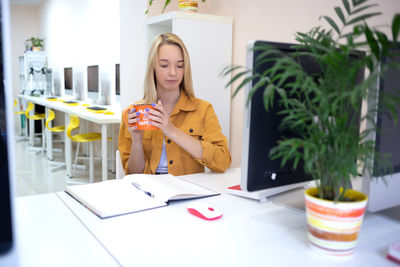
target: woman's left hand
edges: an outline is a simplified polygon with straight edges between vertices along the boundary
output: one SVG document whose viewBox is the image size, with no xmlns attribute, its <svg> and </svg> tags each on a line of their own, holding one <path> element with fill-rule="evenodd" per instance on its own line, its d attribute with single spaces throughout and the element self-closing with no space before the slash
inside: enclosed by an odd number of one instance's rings
<svg viewBox="0 0 400 267">
<path fill-rule="evenodd" d="M 149 118 L 152 122 L 152 124 L 162 130 L 165 136 L 171 137 L 172 134 L 175 128 L 171 121 L 170 120 L 168 112 L 163 108 L 161 100 L 159 100 L 157 104 L 154 103 L 152 104 L 155 109 L 150 109 L 149 114 Z"/>
</svg>

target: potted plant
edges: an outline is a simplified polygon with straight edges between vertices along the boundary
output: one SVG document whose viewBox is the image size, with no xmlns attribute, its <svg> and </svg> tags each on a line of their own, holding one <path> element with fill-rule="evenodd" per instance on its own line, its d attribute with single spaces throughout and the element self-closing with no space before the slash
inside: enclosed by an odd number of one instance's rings
<svg viewBox="0 0 400 267">
<path fill-rule="evenodd" d="M 382 13 L 374 11 L 378 4 L 367 4 L 368 0 L 342 0 L 342 7 L 335 7 L 336 20 L 326 16 L 321 17 L 328 25 L 327 29 L 321 26 L 313 28 L 308 32 L 296 34 L 297 52 L 288 56 L 269 46 L 253 48 L 261 50 L 260 62 L 270 61 L 273 54 L 273 67 L 262 73 L 257 73 L 253 70 L 242 69 L 238 66 L 229 66 L 221 72 L 221 76 L 232 75 L 231 79 L 227 86 L 238 80 L 243 79 L 232 96 L 250 82 L 255 81 L 247 98 L 247 105 L 256 90 L 263 90 L 263 101 L 267 111 L 271 109 L 275 98 L 284 107 L 280 113 L 282 117 L 281 128 L 289 129 L 297 133 L 299 137 L 287 138 L 283 137 L 269 153 L 272 159 L 282 159 L 282 165 L 290 162 L 295 169 L 300 160 L 304 162 L 304 171 L 312 176 L 316 184 L 316 188 L 310 188 L 305 191 L 306 205 L 310 244 L 332 255 L 347 255 L 353 253 L 355 244 L 367 203 L 367 196 L 350 188 L 351 179 L 360 173 L 372 173 L 375 153 L 374 142 L 369 137 L 370 133 L 376 130 L 376 123 L 360 132 L 359 125 L 350 114 L 360 114 L 362 101 L 376 86 L 376 82 L 385 67 L 379 64 L 383 57 L 391 56 L 388 51 L 390 44 L 387 35 L 375 28 L 369 27 L 366 21 Z M 300 56 L 310 57 L 318 63 L 322 72 L 314 76 L 305 73 L 300 65 L 295 59 Z M 394 42 L 398 39 L 400 27 L 400 14 L 396 14 L 392 22 L 392 33 Z M 399 94 L 385 103 L 385 109 L 390 110 L 399 105 Z M 361 122 L 373 122 L 372 109 L 358 117 Z M 370 72 L 361 82 L 357 83 L 357 74 L 365 68 Z M 358 50 L 365 50 L 364 55 L 356 58 L 352 56 Z"/>
<path fill-rule="evenodd" d="M 193 12 L 197 12 L 198 0 L 179 0 L 179 8 L 183 11 Z M 162 12 L 163 13 L 168 5 L 170 4 L 171 0 L 165 0 Z M 148 8 L 145 13 L 146 14 L 148 14 L 148 12 L 153 3 L 154 0 L 149 0 L 148 7 Z M 204 2 L 207 0 L 202 0 L 200 1 Z"/>
<path fill-rule="evenodd" d="M 30 42 L 30 44 L 29 49 L 33 51 L 40 51 L 43 47 L 43 45 L 44 39 L 32 37 L 28 39 L 27 38 L 26 42 Z"/>
</svg>

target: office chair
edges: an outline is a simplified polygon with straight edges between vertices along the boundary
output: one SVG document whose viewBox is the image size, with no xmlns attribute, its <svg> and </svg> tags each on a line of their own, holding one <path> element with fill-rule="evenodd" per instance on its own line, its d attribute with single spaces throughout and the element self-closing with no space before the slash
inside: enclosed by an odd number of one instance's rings
<svg viewBox="0 0 400 267">
<path fill-rule="evenodd" d="M 41 149 L 42 153 L 44 152 L 45 148 L 45 136 L 46 136 L 44 132 L 45 129 L 44 124 L 45 117 L 45 113 L 30 115 L 30 111 L 34 109 L 34 105 L 32 102 L 28 102 L 27 105 L 27 109 L 25 110 L 25 114 L 28 119 L 31 120 L 41 120 L 42 126 L 42 132 L 39 134 L 35 134 L 34 132 L 34 135 L 42 135 L 42 147 Z M 40 150 L 36 150 L 38 149 L 34 147 L 28 147 L 28 150 L 40 152 Z M 33 129 L 29 129 L 32 131 L 35 131 L 34 126 Z"/>
<path fill-rule="evenodd" d="M 65 131 L 65 125 L 55 126 L 54 127 L 50 126 L 51 122 L 55 119 L 55 114 L 53 110 L 49 109 L 48 110 L 48 116 L 46 120 L 46 128 L 53 133 L 60 133 Z M 57 162 L 53 161 L 52 160 L 51 165 L 57 165 L 56 167 L 51 170 L 53 171 L 62 168 L 66 166 L 65 162 Z M 65 142 L 62 140 L 57 140 L 60 142 Z M 53 143 L 58 141 L 54 141 L 53 139 Z"/>
<path fill-rule="evenodd" d="M 67 128 L 67 135 L 73 142 L 77 142 L 76 155 L 75 154 L 74 169 L 74 177 L 78 158 L 79 146 L 80 143 L 85 143 L 89 142 L 89 165 L 90 183 L 94 183 L 94 158 L 93 145 L 93 141 L 100 140 L 101 140 L 101 133 L 93 132 L 74 135 L 72 135 L 71 131 L 78 128 L 80 123 L 78 117 L 74 115 L 70 115 L 70 120 L 69 124 Z M 79 158 L 88 159 L 85 157 L 81 157 Z M 108 138 L 109 141 L 112 138 Z"/>
</svg>

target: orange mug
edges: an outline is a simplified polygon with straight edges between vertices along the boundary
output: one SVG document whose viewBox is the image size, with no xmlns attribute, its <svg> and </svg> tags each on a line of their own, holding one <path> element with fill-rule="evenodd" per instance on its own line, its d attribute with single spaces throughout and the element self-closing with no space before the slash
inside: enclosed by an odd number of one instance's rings
<svg viewBox="0 0 400 267">
<path fill-rule="evenodd" d="M 132 126 L 137 126 L 138 131 L 139 130 L 155 130 L 159 128 L 151 124 L 151 120 L 146 116 L 144 115 L 148 114 L 148 110 L 147 112 L 146 109 L 154 109 L 154 107 L 150 104 L 134 104 L 129 107 L 130 108 L 125 110 L 124 119 L 125 117 L 125 124 L 131 127 Z M 128 113 L 127 111 L 132 108 L 136 109 L 135 110 L 135 112 L 139 112 L 140 113 L 138 117 L 139 118 L 139 122 L 131 124 L 128 124 Z"/>
</svg>

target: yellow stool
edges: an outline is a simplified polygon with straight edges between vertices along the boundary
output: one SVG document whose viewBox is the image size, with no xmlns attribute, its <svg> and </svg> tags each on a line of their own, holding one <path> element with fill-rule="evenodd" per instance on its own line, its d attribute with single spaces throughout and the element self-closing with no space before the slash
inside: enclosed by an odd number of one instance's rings
<svg viewBox="0 0 400 267">
<path fill-rule="evenodd" d="M 55 119 L 55 114 L 53 110 L 49 109 L 48 111 L 49 115 L 46 121 L 46 125 L 47 129 L 51 131 L 52 132 L 64 132 L 65 130 L 65 126 L 63 125 L 51 127 L 50 128 L 49 123 Z"/>
<path fill-rule="evenodd" d="M 45 126 L 44 128 L 45 113 L 37 114 L 31 116 L 30 114 L 29 116 L 30 111 L 34 109 L 34 105 L 32 102 L 28 102 L 27 105 L 27 109 L 25 110 L 25 114 L 28 119 L 31 120 L 41 120 L 42 126 L 42 134 L 41 132 L 42 138 L 42 150 L 41 148 L 42 153 L 44 152 L 45 142 L 45 136 L 44 132 Z M 31 134 L 35 135 L 34 130 L 34 126 L 33 129 L 29 129 L 34 132 L 32 133 Z M 29 149 L 31 150 L 34 148 L 32 147 Z M 34 145 L 32 144 L 31 144 L 32 146 Z"/>
<path fill-rule="evenodd" d="M 65 131 L 65 126 L 63 125 L 51 127 L 50 124 L 55 118 L 55 114 L 53 110 L 49 109 L 48 110 L 48 116 L 46 120 L 46 128 L 53 133 L 60 133 Z M 51 165 L 59 165 L 52 169 L 53 171 L 58 169 L 61 168 L 65 167 L 65 162 L 56 162 L 52 161 Z M 63 142 L 63 140 L 58 140 L 58 142 Z M 53 143 L 55 142 L 57 141 L 53 141 Z M 52 159 L 52 157 L 48 159 Z M 52 150 L 51 152 L 53 152 Z M 49 143 L 49 140 L 48 141 Z"/>
<path fill-rule="evenodd" d="M 71 131 L 79 127 L 79 119 L 78 117 L 74 115 L 70 115 L 69 120 L 70 118 L 69 126 L 68 124 L 67 131 L 67 136 L 73 141 L 78 143 L 76 153 L 74 165 L 76 170 L 79 148 L 79 144 L 81 143 L 85 143 L 89 142 L 89 154 L 90 152 L 89 159 L 89 167 L 90 179 L 90 183 L 94 183 L 94 158 L 93 145 L 93 141 L 100 140 L 101 140 L 101 133 L 94 132 L 74 135 L 71 134 Z"/>
<path fill-rule="evenodd" d="M 25 120 L 24 120 L 25 115 L 25 111 L 21 110 L 14 110 L 14 114 L 19 115 L 19 126 L 20 124 L 19 130 L 19 134 L 21 139 L 16 140 L 18 141 L 21 140 L 26 139 L 27 135 L 27 131 L 23 132 L 23 129 L 26 129 L 26 124 Z M 16 99 L 14 99 L 14 103 L 13 107 L 16 108 L 18 105 L 18 103 Z M 20 116 L 23 115 L 24 115 L 24 116 Z"/>
</svg>

